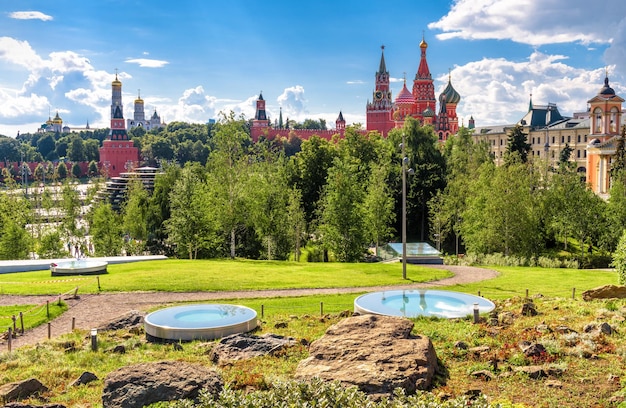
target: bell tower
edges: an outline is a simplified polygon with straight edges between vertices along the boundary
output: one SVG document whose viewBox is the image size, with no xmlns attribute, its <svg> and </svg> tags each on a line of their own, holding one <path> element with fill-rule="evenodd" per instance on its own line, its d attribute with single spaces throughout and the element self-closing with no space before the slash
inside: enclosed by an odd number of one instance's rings
<svg viewBox="0 0 626 408">
<path fill-rule="evenodd" d="M 368 102 L 366 108 L 366 126 L 367 130 L 378 130 L 384 137 L 395 126 L 392 117 L 393 104 L 392 101 L 392 94 L 389 87 L 390 81 L 389 73 L 387 70 L 384 55 L 384 44 L 381 48 L 381 56 L 379 68 L 375 75 L 375 89 L 373 93 L 373 98 L 372 102 Z"/>
</svg>

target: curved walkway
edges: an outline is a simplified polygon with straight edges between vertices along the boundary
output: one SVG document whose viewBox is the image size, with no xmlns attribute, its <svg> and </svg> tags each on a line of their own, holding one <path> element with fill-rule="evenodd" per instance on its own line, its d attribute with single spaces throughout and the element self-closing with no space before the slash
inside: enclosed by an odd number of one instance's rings
<svg viewBox="0 0 626 408">
<path fill-rule="evenodd" d="M 465 284 L 494 278 L 498 275 L 497 271 L 482 268 L 445 265 L 423 265 L 435 268 L 444 269 L 454 273 L 452 277 L 436 281 L 405 285 L 366 287 L 260 290 L 217 292 L 152 292 L 108 293 L 80 295 L 78 299 L 64 299 L 70 309 L 51 322 L 51 332 L 53 337 L 71 332 L 72 318 L 75 318 L 75 328 L 86 330 L 104 325 L 108 322 L 133 310 L 140 310 L 144 311 L 162 304 L 187 301 L 208 301 L 228 299 L 290 297 L 325 294 L 339 294 L 398 289 L 408 289 L 442 287 L 458 284 Z M 48 324 L 43 324 L 12 340 L 12 349 L 37 343 L 46 340 L 48 335 Z M 0 305 L 39 304 L 51 299 L 51 296 L 24 296 L 2 295 L 0 299 Z M 7 341 L 3 338 L 0 342 L 0 352 L 6 351 Z"/>
</svg>

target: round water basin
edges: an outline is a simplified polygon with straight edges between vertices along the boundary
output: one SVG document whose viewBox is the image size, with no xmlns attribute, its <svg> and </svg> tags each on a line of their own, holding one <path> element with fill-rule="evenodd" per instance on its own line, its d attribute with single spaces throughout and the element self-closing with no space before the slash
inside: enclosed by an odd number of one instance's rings
<svg viewBox="0 0 626 408">
<path fill-rule="evenodd" d="M 144 319 L 145 330 L 149 339 L 159 340 L 187 341 L 200 339 L 207 340 L 219 338 L 232 334 L 252 331 L 257 325 L 257 314 L 255 310 L 244 306 L 224 304 L 201 304 L 166 308 L 148 314 Z"/>
<path fill-rule="evenodd" d="M 56 276 L 83 275 L 88 275 L 103 274 L 107 273 L 107 267 L 108 263 L 105 261 L 93 261 L 81 259 L 82 260 L 73 260 L 57 264 L 53 263 L 50 265 L 51 275 Z"/>
<path fill-rule="evenodd" d="M 363 314 L 375 314 L 404 317 L 433 316 L 445 318 L 459 318 L 473 314 L 475 304 L 477 304 L 480 313 L 489 312 L 495 308 L 494 303 L 484 298 L 459 292 L 436 290 L 419 290 L 394 290 L 368 293 L 355 299 L 354 304 L 354 311 Z"/>
</svg>

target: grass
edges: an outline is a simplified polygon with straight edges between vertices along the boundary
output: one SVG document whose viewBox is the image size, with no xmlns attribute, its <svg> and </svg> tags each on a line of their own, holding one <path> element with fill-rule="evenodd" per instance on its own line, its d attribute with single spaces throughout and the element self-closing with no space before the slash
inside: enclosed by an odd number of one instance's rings
<svg viewBox="0 0 626 408">
<path fill-rule="evenodd" d="M 26 305 L 0 306 L 0 332 L 5 332 L 8 328 L 21 330 L 23 321 L 24 330 L 28 330 L 52 320 L 63 313 L 67 310 L 67 305 L 63 302 L 55 302 L 57 301 L 48 304 Z M 22 319 L 20 320 L 20 313 L 22 313 Z M 15 326 L 13 318 L 15 316 Z"/>
<path fill-rule="evenodd" d="M 56 294 L 68 291 L 79 285 L 79 293 L 98 293 L 98 280 L 102 291 L 108 292 L 157 291 L 183 292 L 202 291 L 226 291 L 276 289 L 308 288 L 361 287 L 381 285 L 396 285 L 436 280 L 451 276 L 450 272 L 414 265 L 407 265 L 408 280 L 403 280 L 400 263 L 304 263 L 273 261 L 232 260 L 162 260 L 109 265 L 108 274 L 97 277 L 51 277 L 49 271 L 42 271 L 0 275 L 0 294 Z"/>
<path fill-rule="evenodd" d="M 471 389 L 481 389 L 492 401 L 518 407 L 549 407 L 610 406 L 610 398 L 626 393 L 625 381 L 610 381 L 606 378 L 626 378 L 623 362 L 626 357 L 626 300 L 582 302 L 579 295 L 586 289 L 617 282 L 617 275 L 613 271 L 496 267 L 501 275 L 491 280 L 442 288 L 480 294 L 495 301 L 498 312 L 509 312 L 514 318 L 507 324 L 472 324 L 471 319 L 416 319 L 414 333 L 429 336 L 447 375 L 439 378 L 433 390 L 435 394 L 460 395 Z M 58 403 L 70 406 L 99 406 L 104 379 L 108 373 L 118 368 L 139 362 L 177 360 L 211 365 L 209 354 L 214 342 L 185 342 L 182 351 L 175 351 L 171 345 L 146 343 L 144 336 L 123 331 L 99 333 L 99 350 L 90 352 L 88 332 L 77 331 L 34 347 L 25 347 L 11 353 L 0 353 L 0 384 L 35 377 L 51 389 L 44 397 L 46 403 Z M 101 276 L 101 284 L 104 291 L 165 290 L 230 290 L 300 287 L 333 287 L 402 284 L 400 265 L 344 264 L 299 264 L 277 262 L 231 261 L 168 261 L 109 266 L 109 275 Z M 256 334 L 272 333 L 310 342 L 320 337 L 329 326 L 341 319 L 339 312 L 352 310 L 355 294 L 273 298 L 233 299 L 219 302 L 242 304 L 259 311 L 260 325 Z M 288 379 L 293 376 L 298 362 L 309 354 L 304 346 L 299 345 L 280 355 L 236 362 L 220 368 L 222 375 L 233 387 L 243 389 L 265 389 L 276 379 Z M 0 276 L 1 293 L 63 292 L 75 282 L 34 283 L 51 280 L 48 271 Z M 556 379 L 562 384 L 562 388 L 548 388 L 544 380 L 532 380 L 526 376 L 514 373 L 515 367 L 528 364 L 555 365 L 566 369 Z M 617 327 L 617 333 L 588 340 L 583 330 L 584 325 L 606 321 Z M 523 355 L 518 345 L 521 340 L 540 342 L 546 346 L 547 354 L 534 360 Z M 415 282 L 433 279 L 433 274 L 448 275 L 442 271 L 408 265 L 408 274 Z M 519 314 L 527 288 L 537 307 L 539 316 L 526 317 Z M 67 386 L 84 371 L 94 372 L 100 379 L 81 388 Z M 581 334 L 567 336 L 536 330 L 541 323 L 553 328 L 565 325 Z M 470 346 L 490 346 L 490 351 L 484 355 L 475 355 L 454 345 L 462 340 Z M 486 369 L 494 374 L 495 380 L 486 382 L 470 375 L 476 369 Z M 126 346 L 126 354 L 110 353 L 113 347 L 121 344 Z M 26 402 L 41 404 L 41 399 L 33 398 Z M 576 287 L 576 299 L 571 299 L 572 287 Z M 10 309 L 0 307 L 0 317 Z"/>
</svg>

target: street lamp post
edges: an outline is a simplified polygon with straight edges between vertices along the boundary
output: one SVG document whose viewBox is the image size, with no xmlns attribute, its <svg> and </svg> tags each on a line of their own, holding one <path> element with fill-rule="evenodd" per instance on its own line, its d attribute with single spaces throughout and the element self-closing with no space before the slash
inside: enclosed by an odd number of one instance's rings
<svg viewBox="0 0 626 408">
<path fill-rule="evenodd" d="M 406 268 L 406 262 L 407 258 L 406 253 L 406 173 L 413 174 L 414 172 L 412 168 L 407 168 L 408 166 L 409 160 L 407 156 L 405 156 L 405 135 L 403 132 L 402 137 L 401 149 L 402 159 L 402 275 L 403 279 L 407 279 Z"/>
</svg>

